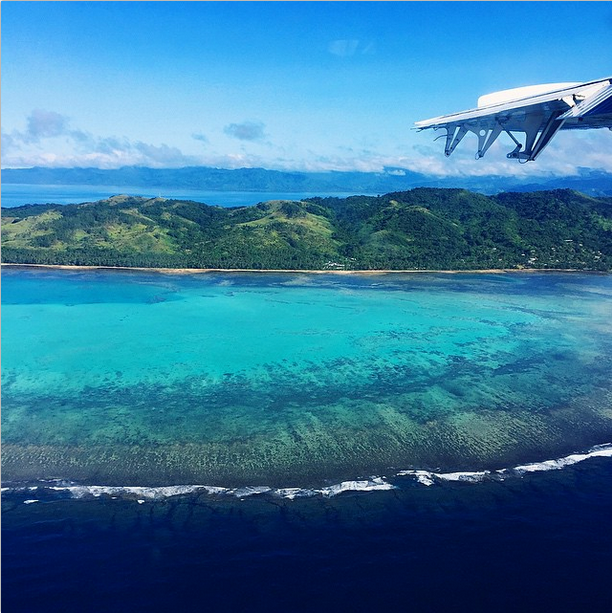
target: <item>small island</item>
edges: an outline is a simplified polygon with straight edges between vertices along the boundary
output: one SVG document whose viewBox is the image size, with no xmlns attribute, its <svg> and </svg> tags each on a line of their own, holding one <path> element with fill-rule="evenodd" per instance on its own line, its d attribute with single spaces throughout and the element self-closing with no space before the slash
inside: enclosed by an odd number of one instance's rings
<svg viewBox="0 0 612 613">
<path fill-rule="evenodd" d="M 247 207 L 225 208 L 189 201 L 116 195 L 106 200 L 72 205 L 38 204 L 2 209 L 2 263 L 177 269 L 336 271 L 404 270 L 459 271 L 500 269 L 612 271 L 612 197 L 591 197 L 568 189 L 522 193 L 509 192 L 488 196 L 461 189 L 418 188 L 379 196 L 318 197 L 300 201 L 270 201 Z"/>
</svg>

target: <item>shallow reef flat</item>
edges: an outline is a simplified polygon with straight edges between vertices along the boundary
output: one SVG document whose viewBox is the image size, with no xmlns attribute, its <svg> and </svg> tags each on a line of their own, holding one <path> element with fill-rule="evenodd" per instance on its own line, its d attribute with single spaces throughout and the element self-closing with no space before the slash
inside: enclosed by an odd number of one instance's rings
<svg viewBox="0 0 612 613">
<path fill-rule="evenodd" d="M 333 275 L 218 273 L 193 275 L 146 272 L 10 269 L 3 274 L 3 478 L 11 483 L 51 479 L 110 486 L 166 486 L 200 484 L 215 487 L 319 488 L 346 481 L 392 475 L 411 469 L 442 472 L 492 470 L 564 456 L 612 440 L 612 327 L 610 323 L 611 276 L 576 274 L 435 274 Z"/>
</svg>

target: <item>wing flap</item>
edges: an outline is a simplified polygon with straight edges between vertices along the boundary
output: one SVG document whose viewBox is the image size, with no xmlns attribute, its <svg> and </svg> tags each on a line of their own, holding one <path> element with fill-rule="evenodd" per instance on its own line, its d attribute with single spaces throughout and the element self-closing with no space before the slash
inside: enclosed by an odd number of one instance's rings
<svg viewBox="0 0 612 613">
<path fill-rule="evenodd" d="M 579 118 L 597 114 L 608 114 L 612 113 L 612 83 L 608 85 L 593 95 L 586 98 L 570 109 L 559 118 L 564 119 Z"/>
</svg>

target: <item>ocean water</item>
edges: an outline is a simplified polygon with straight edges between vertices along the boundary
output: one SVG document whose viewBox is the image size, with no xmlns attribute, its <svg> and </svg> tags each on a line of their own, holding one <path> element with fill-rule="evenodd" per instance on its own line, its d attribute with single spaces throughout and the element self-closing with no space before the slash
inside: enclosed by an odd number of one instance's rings
<svg viewBox="0 0 612 613">
<path fill-rule="evenodd" d="M 392 475 L 411 469 L 440 473 L 492 470 L 563 456 L 612 440 L 612 330 L 610 324 L 611 277 L 567 274 L 427 275 L 188 274 L 105 271 L 60 271 L 6 268 L 2 280 L 3 325 L 2 422 L 4 481 L 59 479 L 90 485 L 127 486 L 201 485 L 219 487 L 323 488 L 338 483 Z"/>
<path fill-rule="evenodd" d="M 161 612 L 307 611 L 509 612 L 609 612 L 612 539 L 612 463 L 609 458 L 595 458 L 562 470 L 539 473 L 504 482 L 413 486 L 387 492 L 347 493 L 334 497 L 279 501 L 256 495 L 243 500 L 179 497 L 140 504 L 120 499 L 59 500 L 26 504 L 6 494 L 2 506 L 2 609 L 4 613 Z"/>
<path fill-rule="evenodd" d="M 608 610 L 612 536 L 608 523 L 612 512 L 612 276 L 561 273 L 337 275 L 80 271 L 4 267 L 2 273 L 3 611 L 250 611 L 269 610 L 545 611 Z"/>
<path fill-rule="evenodd" d="M 141 186 L 48 185 L 11 184 L 3 183 L 1 190 L 1 203 L 3 207 L 14 207 L 29 204 L 71 204 L 95 201 L 121 194 L 139 196 L 189 200 L 224 207 L 249 206 L 270 200 L 295 200 L 316 196 L 329 196 L 346 197 L 353 194 L 338 192 L 329 193 L 311 192 L 255 192 L 233 191 L 208 191 L 171 187 L 161 187 L 149 188 Z"/>
</svg>

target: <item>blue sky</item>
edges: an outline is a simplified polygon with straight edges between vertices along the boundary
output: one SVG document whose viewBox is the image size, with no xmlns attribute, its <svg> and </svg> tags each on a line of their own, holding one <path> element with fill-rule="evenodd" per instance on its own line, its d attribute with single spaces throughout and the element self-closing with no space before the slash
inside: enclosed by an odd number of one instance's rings
<svg viewBox="0 0 612 613">
<path fill-rule="evenodd" d="M 351 170 L 380 171 L 387 166 L 441 175 L 470 174 L 573 174 L 578 167 L 612 170 L 612 132 L 605 130 L 560 133 L 535 164 L 520 165 L 504 158 L 513 145 L 501 138 L 482 160 L 474 161 L 474 144 L 468 136 L 449 160 L 431 131 L 419 133 L 412 129 L 414 121 L 474 107 L 480 94 L 535 83 L 591 80 L 612 75 L 612 4 L 603 2 L 18 2 L 3 1 L 2 10 L 2 166 L 88 166 L 112 168 L 133 164 L 160 167 L 207 165 L 229 168 L 253 166 L 286 170 Z"/>
</svg>

